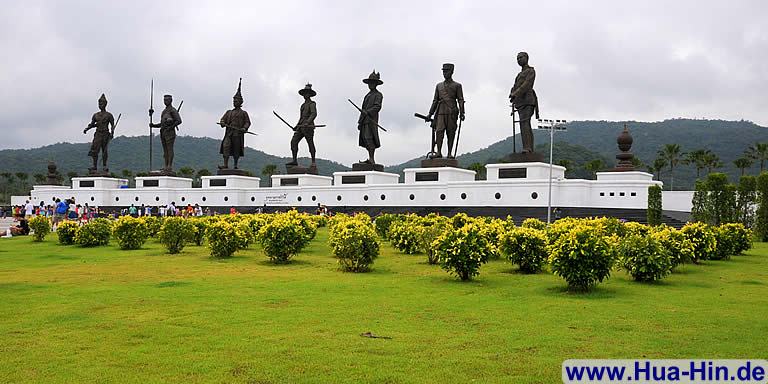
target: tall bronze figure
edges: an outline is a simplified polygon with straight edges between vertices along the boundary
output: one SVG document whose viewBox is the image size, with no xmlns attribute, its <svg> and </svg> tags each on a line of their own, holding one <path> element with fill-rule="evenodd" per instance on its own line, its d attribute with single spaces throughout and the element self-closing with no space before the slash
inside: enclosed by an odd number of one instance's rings
<svg viewBox="0 0 768 384">
<path fill-rule="evenodd" d="M 521 66 L 521 71 L 516 77 L 515 81 L 510 93 L 509 98 L 514 110 L 518 112 L 522 144 L 523 148 L 522 153 L 526 154 L 534 152 L 534 138 L 531 126 L 531 118 L 535 115 L 538 119 L 538 103 L 537 96 L 533 88 L 535 80 L 535 72 L 534 68 L 528 65 L 529 55 L 525 52 L 520 52 L 517 56 L 517 63 Z"/>
<path fill-rule="evenodd" d="M 237 170 L 239 158 L 244 156 L 244 137 L 249 128 L 251 123 L 248 113 L 242 109 L 243 99 L 241 92 L 241 85 L 242 79 L 240 79 L 236 93 L 233 97 L 233 109 L 226 112 L 220 120 L 219 125 L 225 128 L 225 134 L 220 147 L 220 152 L 223 156 L 224 164 L 217 167 L 221 170 L 225 170 L 229 169 L 229 156 L 233 157 L 234 161 L 234 169 Z"/>
<path fill-rule="evenodd" d="M 464 99 L 462 85 L 451 78 L 454 72 L 454 64 L 447 63 L 442 66 L 443 75 L 445 80 L 436 85 L 433 101 L 427 118 L 431 120 L 433 115 L 436 115 L 434 127 L 435 135 L 433 144 L 436 146 L 436 154 L 433 155 L 434 158 L 442 158 L 442 147 L 443 139 L 446 133 L 448 137 L 447 150 L 448 154 L 448 158 L 455 158 L 453 145 L 457 129 L 457 119 L 463 121 L 465 118 Z"/>
<path fill-rule="evenodd" d="M 172 95 L 166 94 L 164 98 L 165 109 L 161 112 L 161 119 L 159 123 L 149 123 L 150 128 L 160 128 L 160 136 L 163 149 L 164 163 L 164 167 L 161 173 L 169 175 L 173 173 L 174 145 L 176 136 L 176 131 L 182 122 L 180 115 L 176 108 L 172 106 L 173 100 Z M 153 111 L 150 109 L 150 117 Z"/>
<path fill-rule="evenodd" d="M 100 151 L 102 154 L 102 173 L 108 174 L 107 162 L 108 158 L 108 146 L 110 141 L 113 137 L 116 124 L 115 120 L 112 114 L 106 110 L 108 101 L 103 93 L 98 100 L 99 111 L 93 114 L 91 122 L 83 132 L 85 134 L 91 129 L 96 128 L 93 139 L 88 155 L 93 159 L 92 167 L 89 168 L 89 173 L 93 175 L 97 174 L 97 165 Z"/>
<path fill-rule="evenodd" d="M 298 123 L 293 127 L 294 133 L 291 141 L 292 161 L 286 164 L 288 166 L 297 166 L 298 143 L 303 139 L 306 139 L 309 149 L 312 163 L 310 168 L 316 168 L 316 150 L 314 142 L 315 119 L 317 115 L 316 103 L 310 98 L 315 96 L 316 92 L 312 88 L 312 84 L 306 84 L 306 87 L 297 92 L 304 98 L 304 102 L 300 108 L 300 115 Z"/>
<path fill-rule="evenodd" d="M 382 93 L 377 90 L 377 86 L 383 84 L 380 78 L 380 74 L 374 70 L 368 78 L 361 80 L 368 85 L 369 91 L 364 98 L 362 103 L 360 115 L 358 119 L 359 141 L 359 146 L 367 149 L 369 159 L 361 161 L 359 163 L 369 165 L 372 167 L 376 165 L 374 157 L 376 149 L 381 146 L 379 135 L 379 128 L 378 123 L 379 117 L 379 113 L 382 107 L 383 97 Z"/>
</svg>

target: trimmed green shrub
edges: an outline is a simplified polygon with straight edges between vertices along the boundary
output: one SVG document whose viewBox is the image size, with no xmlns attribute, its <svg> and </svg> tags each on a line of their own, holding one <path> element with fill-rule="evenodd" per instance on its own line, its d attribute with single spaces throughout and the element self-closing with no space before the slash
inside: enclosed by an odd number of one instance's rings
<svg viewBox="0 0 768 384">
<path fill-rule="evenodd" d="M 525 273 L 536 273 L 541 271 L 546 263 L 548 254 L 546 248 L 547 238 L 545 232 L 534 228 L 521 227 L 512 229 L 505 233 L 501 238 L 499 248 L 507 257 L 509 261 L 520 266 L 520 270 Z"/>
<path fill-rule="evenodd" d="M 768 241 L 768 172 L 762 172 L 757 179 L 757 192 L 758 200 L 756 216 L 755 231 L 758 240 L 762 242 Z"/>
<path fill-rule="evenodd" d="M 659 280 L 671 273 L 672 265 L 670 254 L 654 236 L 648 236 L 633 234 L 621 239 L 616 250 L 618 257 L 619 263 L 636 281 L 652 281 Z"/>
<path fill-rule="evenodd" d="M 469 223 L 474 221 L 475 220 L 467 215 L 468 214 L 462 213 L 457 213 L 451 218 L 452 222 L 452 226 L 455 228 L 460 228 Z"/>
<path fill-rule="evenodd" d="M 395 222 L 404 220 L 404 215 L 392 214 L 385 213 L 380 215 L 376 216 L 375 221 L 375 226 L 377 234 L 383 239 L 388 240 L 389 238 L 389 232 L 391 224 Z"/>
<path fill-rule="evenodd" d="M 488 261 L 489 255 L 491 251 L 488 243 L 486 237 L 482 234 L 482 230 L 478 224 L 469 222 L 465 222 L 463 226 L 458 228 L 449 229 L 435 240 L 433 244 L 442 268 L 452 274 L 456 275 L 463 281 L 469 280 L 473 277 L 479 275 L 480 266 Z"/>
<path fill-rule="evenodd" d="M 684 233 L 671 227 L 665 226 L 660 226 L 651 234 L 660 243 L 663 248 L 667 250 L 670 256 L 671 267 L 673 269 L 679 265 L 693 261 L 694 249 L 694 244 L 688 239 Z"/>
<path fill-rule="evenodd" d="M 691 243 L 693 246 L 693 252 L 691 261 L 696 264 L 703 260 L 708 260 L 716 257 L 717 247 L 717 239 L 713 230 L 712 227 L 705 223 L 699 222 L 693 222 L 687 224 L 681 228 L 681 231 Z"/>
<path fill-rule="evenodd" d="M 206 233 L 207 244 L 210 251 L 211 256 L 217 258 L 229 258 L 241 247 L 244 241 L 242 237 L 247 235 L 236 225 L 224 220 L 216 220 L 209 224 Z"/>
<path fill-rule="evenodd" d="M 755 210 L 754 208 L 757 202 L 757 180 L 755 176 L 745 175 L 740 178 L 738 189 L 737 204 L 738 218 L 738 222 L 742 223 L 747 228 L 752 228 L 755 220 Z"/>
<path fill-rule="evenodd" d="M 146 241 L 149 235 L 149 232 L 145 222 L 141 219 L 130 216 L 123 216 L 116 220 L 112 229 L 112 234 L 121 249 L 125 250 L 134 249 L 139 249 Z"/>
<path fill-rule="evenodd" d="M 547 228 L 547 224 L 542 221 L 536 218 L 527 218 L 522 222 L 521 226 L 525 228 L 530 228 L 540 230 L 546 230 Z"/>
<path fill-rule="evenodd" d="M 649 234 L 651 230 L 651 227 L 642 224 L 637 222 L 630 222 L 632 221 L 623 223 L 624 231 L 624 236 L 636 235 L 640 235 L 644 236 Z"/>
<path fill-rule="evenodd" d="M 717 225 L 736 221 L 737 214 L 736 197 L 736 187 L 728 182 L 727 174 L 719 173 L 712 173 L 707 176 L 707 185 L 709 192 L 708 197 L 711 201 L 707 204 L 711 209 L 708 224 Z"/>
<path fill-rule="evenodd" d="M 738 255 L 752 248 L 752 243 L 753 235 L 752 231 L 740 223 L 729 223 L 721 226 L 721 229 L 728 234 L 728 240 L 730 243 L 729 247 L 733 255 Z"/>
<path fill-rule="evenodd" d="M 46 217 L 38 215 L 32 218 L 27 222 L 32 232 L 34 242 L 39 242 L 43 241 L 46 236 L 51 232 L 51 224 L 50 220 Z"/>
<path fill-rule="evenodd" d="M 420 225 L 418 225 L 415 218 L 410 218 L 404 221 L 397 221 L 392 223 L 389 230 L 389 235 L 390 243 L 401 252 L 408 254 L 414 254 L 418 252 L 419 248 L 419 243 Z"/>
<path fill-rule="evenodd" d="M 75 243 L 84 247 L 91 247 L 105 245 L 109 244 L 112 228 L 112 224 L 110 220 L 102 218 L 98 218 L 92 220 L 80 227 L 75 236 Z"/>
<path fill-rule="evenodd" d="M 190 223 L 194 226 L 194 233 L 192 237 L 192 242 L 198 246 L 202 246 L 204 242 L 205 238 L 205 234 L 209 225 L 209 220 L 206 218 L 194 218 L 190 219 Z"/>
<path fill-rule="evenodd" d="M 289 263 L 291 258 L 300 252 L 300 251 L 308 242 L 307 238 L 308 234 L 303 222 L 297 216 L 286 213 L 276 215 L 271 221 L 260 229 L 258 237 L 260 241 L 265 253 L 272 262 L 279 264 Z"/>
<path fill-rule="evenodd" d="M 188 242 L 193 241 L 195 232 L 195 227 L 192 222 L 181 217 L 168 217 L 163 222 L 160 230 L 158 234 L 158 240 L 167 250 L 171 254 L 176 254 L 181 252 Z"/>
<path fill-rule="evenodd" d="M 648 225 L 652 226 L 656 226 L 662 224 L 662 190 L 661 186 L 657 185 L 653 185 L 648 187 L 648 198 L 647 219 Z"/>
<path fill-rule="evenodd" d="M 570 289 L 574 290 L 585 291 L 609 277 L 614 263 L 614 254 L 610 244 L 599 229 L 584 224 L 573 227 L 570 231 L 558 237 L 553 245 L 549 247 L 550 254 L 549 261 L 553 274 L 565 279 Z"/>
<path fill-rule="evenodd" d="M 692 209 L 691 214 L 694 221 L 707 223 L 710 222 L 712 207 L 709 206 L 711 202 L 708 196 L 709 194 L 707 183 L 703 180 L 698 180 L 695 182 L 694 193 L 692 199 Z"/>
<path fill-rule="evenodd" d="M 158 216 L 142 216 L 141 218 L 145 223 L 150 237 L 157 237 L 162 227 L 165 218 Z"/>
<path fill-rule="evenodd" d="M 59 223 L 56 231 L 58 238 L 59 243 L 63 245 L 71 245 L 75 243 L 76 234 L 80 227 L 78 223 L 73 221 L 66 220 Z"/>
<path fill-rule="evenodd" d="M 433 242 L 442 234 L 448 230 L 452 229 L 452 225 L 450 219 L 443 217 L 436 217 L 429 219 L 425 219 L 422 223 L 421 229 L 418 234 L 418 247 L 420 251 L 426 254 L 428 264 L 436 265 L 439 261 Z"/>
<path fill-rule="evenodd" d="M 362 214 L 352 218 L 348 218 L 334 225 L 329 234 L 329 242 L 333 252 L 338 260 L 339 265 L 342 270 L 352 272 L 365 272 L 369 270 L 375 259 L 379 254 L 379 243 L 375 228 L 369 216 Z"/>
</svg>

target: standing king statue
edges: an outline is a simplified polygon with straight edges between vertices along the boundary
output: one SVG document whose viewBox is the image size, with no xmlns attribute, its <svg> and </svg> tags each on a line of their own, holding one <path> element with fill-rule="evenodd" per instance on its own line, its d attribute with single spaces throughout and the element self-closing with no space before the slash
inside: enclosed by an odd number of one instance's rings
<svg viewBox="0 0 768 384">
<path fill-rule="evenodd" d="M 182 122 L 180 115 L 176 108 L 172 106 L 173 100 L 172 94 L 165 94 L 164 99 L 165 110 L 162 110 L 160 123 L 149 123 L 150 128 L 160 128 L 160 134 L 163 150 L 164 162 L 164 166 L 162 173 L 170 175 L 174 173 L 173 172 L 174 146 L 177 128 Z M 150 109 L 150 117 L 153 111 Z"/>
<path fill-rule="evenodd" d="M 444 136 L 447 131 L 448 141 L 447 146 L 448 158 L 454 158 L 456 154 L 452 151 L 457 128 L 457 119 L 464 120 L 465 118 L 464 99 L 462 85 L 451 78 L 454 72 L 454 64 L 447 63 L 442 66 L 443 75 L 445 80 L 436 85 L 433 101 L 429 111 L 428 120 L 435 114 L 435 144 L 437 152 L 434 156 L 436 158 L 442 158 L 442 145 Z"/>
<path fill-rule="evenodd" d="M 316 172 L 316 150 L 314 142 L 314 133 L 316 125 L 314 121 L 317 116 L 317 110 L 316 103 L 310 98 L 316 96 L 316 91 L 313 90 L 311 84 L 306 84 L 306 87 L 297 92 L 305 99 L 300 108 L 300 116 L 297 124 L 293 127 L 294 133 L 290 143 L 292 155 L 292 161 L 285 165 L 292 167 L 298 166 L 297 156 L 298 152 L 298 146 L 301 140 L 305 139 L 308 145 L 311 158 L 311 164 L 310 168 Z"/>
<path fill-rule="evenodd" d="M 249 128 L 251 123 L 248 113 L 242 109 L 243 99 L 241 92 L 241 82 L 241 78 L 236 93 L 233 97 L 233 109 L 226 112 L 220 120 L 219 125 L 226 129 L 225 134 L 220 147 L 220 152 L 223 156 L 224 164 L 218 167 L 221 171 L 229 169 L 229 156 L 233 157 L 234 161 L 234 169 L 237 170 L 239 158 L 244 156 L 244 137 Z"/>
<path fill-rule="evenodd" d="M 379 113 L 382 107 L 383 97 L 382 93 L 377 90 L 377 86 L 384 84 L 380 79 L 380 74 L 374 70 L 368 78 L 361 80 L 368 85 L 369 91 L 364 98 L 362 103 L 360 115 L 358 120 L 359 140 L 359 146 L 367 149 L 368 153 L 368 159 L 360 162 L 361 164 L 365 164 L 372 167 L 376 165 L 374 157 L 375 150 L 381 146 L 379 135 L 379 126 L 378 128 Z"/>
<path fill-rule="evenodd" d="M 113 115 L 109 112 L 105 110 L 108 102 L 103 93 L 98 100 L 99 111 L 93 114 L 91 122 L 83 132 L 85 134 L 92 128 L 96 128 L 92 143 L 88 155 L 93 159 L 92 167 L 89 168 L 89 173 L 93 175 L 97 174 L 97 167 L 99 152 L 102 152 L 102 172 L 108 174 L 107 162 L 108 158 L 108 146 L 110 141 L 113 137 L 115 128 L 115 121 Z"/>
<path fill-rule="evenodd" d="M 529 55 L 525 52 L 520 52 L 517 56 L 517 63 L 521 66 L 521 71 L 516 77 L 515 81 L 510 93 L 509 98 L 514 110 L 517 110 L 520 121 L 521 138 L 523 147 L 522 153 L 526 154 L 534 152 L 534 138 L 531 126 L 531 119 L 535 113 L 538 119 L 538 103 L 537 96 L 533 88 L 536 74 L 534 68 L 528 65 Z"/>
</svg>

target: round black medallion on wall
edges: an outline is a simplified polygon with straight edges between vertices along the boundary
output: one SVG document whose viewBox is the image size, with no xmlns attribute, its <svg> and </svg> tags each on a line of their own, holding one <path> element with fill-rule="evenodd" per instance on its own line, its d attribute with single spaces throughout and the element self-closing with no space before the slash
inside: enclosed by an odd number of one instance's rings
<svg viewBox="0 0 768 384">
<path fill-rule="evenodd" d="M 441 194 L 440 197 L 441 200 L 445 200 L 446 199 L 446 195 L 445 194 Z"/>
<path fill-rule="evenodd" d="M 364 195 L 364 198 L 363 196 L 364 201 L 368 201 L 369 198 L 368 195 Z"/>
<path fill-rule="evenodd" d="M 497 200 L 501 198 L 501 193 L 497 192 L 495 195 L 495 199 L 497 199 Z"/>
<path fill-rule="evenodd" d="M 538 194 L 537 192 L 533 192 L 531 195 L 532 200 L 533 199 L 537 199 L 538 198 Z"/>
<path fill-rule="evenodd" d="M 467 198 L 467 194 L 465 193 L 461 193 L 461 199 L 463 199 L 463 200 Z"/>
<path fill-rule="evenodd" d="M 226 195 L 224 198 L 225 203 L 227 200 L 228 202 L 228 198 Z"/>
<path fill-rule="evenodd" d="M 386 197 L 383 193 L 380 197 L 381 200 L 385 200 L 386 198 Z"/>
<path fill-rule="evenodd" d="M 316 201 L 316 196 L 312 196 L 311 199 L 312 201 Z"/>
<path fill-rule="evenodd" d="M 119 201 L 119 197 L 115 197 L 115 200 L 116 202 Z"/>
<path fill-rule="evenodd" d="M 415 199 L 415 195 L 414 194 L 410 194 L 409 198 L 410 200 L 414 200 Z"/>
<path fill-rule="evenodd" d="M 337 201 L 341 201 L 342 200 L 342 196 L 340 195 L 337 196 Z"/>
<path fill-rule="evenodd" d="M 297 201 L 301 202 L 302 201 L 302 197 L 300 196 L 298 196 L 297 199 Z"/>
<path fill-rule="evenodd" d="M 205 202 L 206 201 L 206 197 L 202 197 L 202 201 Z"/>
</svg>

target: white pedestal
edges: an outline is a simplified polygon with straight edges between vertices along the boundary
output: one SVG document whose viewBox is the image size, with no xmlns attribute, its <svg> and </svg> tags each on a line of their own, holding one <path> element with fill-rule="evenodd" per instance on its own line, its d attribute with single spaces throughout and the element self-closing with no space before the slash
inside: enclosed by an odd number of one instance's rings
<svg viewBox="0 0 768 384">
<path fill-rule="evenodd" d="M 391 173 L 375 171 L 345 171 L 343 172 L 336 172 L 332 175 L 334 179 L 333 184 L 337 186 L 342 185 L 360 185 L 397 184 L 399 181 L 399 175 Z"/>
<path fill-rule="evenodd" d="M 186 178 L 166 176 L 147 176 L 143 177 L 136 177 L 136 189 L 149 188 L 192 188 L 192 179 Z"/>
<path fill-rule="evenodd" d="M 107 177 L 77 177 L 72 179 L 72 189 L 116 189 L 128 187 L 128 179 L 119 179 Z"/>
<path fill-rule="evenodd" d="M 435 167 L 431 168 L 408 168 L 404 170 L 405 178 L 405 184 L 411 184 L 427 182 L 437 182 L 441 183 L 452 182 L 459 182 L 474 181 L 476 172 L 475 171 L 458 168 L 448 167 Z"/>
<path fill-rule="evenodd" d="M 206 189 L 211 188 L 240 188 L 238 189 L 247 188 L 249 189 L 254 188 L 258 188 L 260 184 L 260 178 L 254 177 L 235 175 L 217 175 L 215 176 L 202 176 L 202 188 Z"/>
<path fill-rule="evenodd" d="M 596 175 L 598 181 L 635 181 L 650 182 L 653 178 L 652 174 L 640 171 L 619 171 L 617 172 L 597 172 Z"/>
<path fill-rule="evenodd" d="M 541 162 L 526 162 L 522 163 L 513 163 L 491 164 L 486 164 L 487 176 L 487 180 L 492 181 L 513 182 L 520 179 L 531 180 L 547 180 L 550 176 L 550 164 Z M 564 175 L 566 168 L 558 165 L 552 165 L 552 179 L 565 179 Z"/>
<path fill-rule="evenodd" d="M 323 176 L 308 174 L 290 174 L 286 175 L 271 175 L 272 187 L 290 187 L 313 186 L 331 186 L 332 184 L 333 178 L 327 176 Z"/>
</svg>

